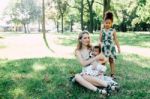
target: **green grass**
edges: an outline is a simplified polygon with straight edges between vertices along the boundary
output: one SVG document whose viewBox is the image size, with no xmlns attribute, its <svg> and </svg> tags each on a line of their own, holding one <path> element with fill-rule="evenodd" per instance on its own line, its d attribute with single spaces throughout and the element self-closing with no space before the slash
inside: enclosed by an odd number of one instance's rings
<svg viewBox="0 0 150 99">
<path fill-rule="evenodd" d="M 7 47 L 3 45 L 0 45 L 0 49 L 5 48 Z"/>
<path fill-rule="evenodd" d="M 0 63 L 0 99 L 80 99 L 92 99 L 103 98 L 105 97 L 101 95 L 88 90 L 79 86 L 70 83 L 68 79 L 71 75 L 73 75 L 81 71 L 81 67 L 77 61 L 76 59 L 65 59 L 53 58 L 45 57 L 47 58 L 30 59 L 12 60 L 14 61 L 5 60 L 1 60 Z M 149 58 L 140 57 L 136 55 L 120 55 L 117 60 L 116 63 L 117 80 L 121 87 L 121 89 L 119 93 L 113 93 L 113 95 L 109 97 L 111 98 L 109 99 L 149 99 L 150 97 L 150 88 L 149 90 L 150 82 L 150 68 L 149 64 L 150 64 Z M 106 74 L 109 74 L 109 66 L 108 69 L 108 73 Z"/>
<path fill-rule="evenodd" d="M 120 45 L 123 45 L 136 46 L 148 48 L 150 48 L 150 34 L 138 33 L 128 32 L 130 33 L 126 32 L 128 33 L 117 32 L 117 34 Z M 59 43 L 66 46 L 75 46 L 77 42 L 77 39 L 78 35 L 74 33 L 74 34 L 71 35 L 71 32 L 69 35 L 67 32 L 67 35 L 65 34 L 60 35 L 59 38 Z M 92 43 L 97 44 L 99 40 L 99 34 L 97 33 L 95 34 L 91 34 Z"/>
</svg>

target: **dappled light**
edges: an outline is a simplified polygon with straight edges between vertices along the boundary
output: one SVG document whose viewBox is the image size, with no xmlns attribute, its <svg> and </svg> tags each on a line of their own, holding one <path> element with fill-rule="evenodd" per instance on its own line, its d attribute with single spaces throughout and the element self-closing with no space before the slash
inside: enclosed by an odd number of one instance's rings
<svg viewBox="0 0 150 99">
<path fill-rule="evenodd" d="M 14 96 L 14 98 L 18 98 L 20 96 L 25 96 L 26 94 L 25 90 L 23 88 L 17 87 L 19 88 L 16 88 L 9 93 L 12 93 Z"/>
<path fill-rule="evenodd" d="M 150 60 L 149 62 L 150 58 L 144 58 L 144 59 L 139 56 L 138 56 L 134 54 L 128 55 L 130 54 L 126 54 L 123 59 L 126 61 L 130 61 L 136 64 L 137 64 L 137 66 L 144 68 L 150 68 L 149 63 L 150 65 Z M 136 57 L 135 58 L 135 56 L 136 56 Z"/>
<path fill-rule="evenodd" d="M 26 79 L 33 78 L 33 75 L 31 74 L 23 74 L 19 73 L 21 74 L 17 73 L 13 73 L 15 74 L 12 74 L 12 78 L 13 80 L 17 80 Z"/>
<path fill-rule="evenodd" d="M 34 69 L 32 70 L 36 72 L 45 70 L 47 68 L 45 66 L 41 64 L 35 64 L 37 63 L 33 64 L 32 68 Z"/>
</svg>

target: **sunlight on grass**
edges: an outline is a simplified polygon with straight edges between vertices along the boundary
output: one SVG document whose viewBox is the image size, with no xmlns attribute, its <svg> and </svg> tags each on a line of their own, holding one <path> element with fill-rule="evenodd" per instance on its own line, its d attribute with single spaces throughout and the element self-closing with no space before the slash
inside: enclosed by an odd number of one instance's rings
<svg viewBox="0 0 150 99">
<path fill-rule="evenodd" d="M 32 78 L 34 77 L 30 74 L 12 74 L 12 78 L 13 80 L 26 79 Z"/>
<path fill-rule="evenodd" d="M 140 44 L 146 47 L 149 47 L 150 49 L 150 42 L 143 42 Z"/>
<path fill-rule="evenodd" d="M 0 45 L 0 49 L 5 48 L 7 47 L 4 45 Z"/>
<path fill-rule="evenodd" d="M 79 36 L 75 35 L 66 35 L 68 36 L 64 35 L 62 35 L 58 37 L 57 44 L 66 45 L 64 46 L 75 45 L 77 42 L 77 37 Z"/>
<path fill-rule="evenodd" d="M 14 97 L 18 98 L 16 97 L 23 96 L 25 92 L 25 90 L 21 88 L 15 88 L 12 92 L 12 93 L 14 96 Z"/>
<path fill-rule="evenodd" d="M 5 37 L 0 36 L 0 39 L 3 39 Z"/>
<path fill-rule="evenodd" d="M 149 68 L 150 68 L 150 64 L 149 66 L 150 62 L 150 58 L 144 58 L 144 59 L 141 57 L 137 55 L 131 54 L 124 54 L 125 57 L 123 59 L 127 61 L 130 61 L 136 64 L 138 65 L 136 66 L 139 66 L 143 68 L 146 68 L 144 67 Z"/>
<path fill-rule="evenodd" d="M 117 32 L 117 36 L 119 40 L 120 45 L 125 45 L 136 46 L 150 48 L 150 34 L 142 34 L 130 32 L 123 33 L 121 32 Z M 76 34 L 77 35 L 73 34 L 71 36 L 71 32 L 70 35 L 62 34 L 60 38 L 59 40 L 58 38 L 58 43 L 66 46 L 75 46 L 76 44 L 78 35 Z M 99 33 L 93 33 L 95 34 L 90 34 L 92 42 L 93 45 L 94 43 L 94 45 L 98 43 L 99 39 Z"/>
<path fill-rule="evenodd" d="M 46 69 L 46 67 L 42 64 L 34 64 L 32 67 L 34 71 L 42 71 Z"/>
</svg>

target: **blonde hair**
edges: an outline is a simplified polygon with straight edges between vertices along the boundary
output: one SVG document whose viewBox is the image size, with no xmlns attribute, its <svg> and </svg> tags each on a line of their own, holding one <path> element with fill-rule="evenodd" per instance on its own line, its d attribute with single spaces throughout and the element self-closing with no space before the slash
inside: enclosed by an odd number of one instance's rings
<svg viewBox="0 0 150 99">
<path fill-rule="evenodd" d="M 89 36 L 89 32 L 87 31 L 83 31 L 79 34 L 78 38 L 78 42 L 77 46 L 75 50 L 76 53 L 77 50 L 81 50 L 82 48 L 82 44 L 81 39 L 82 39 L 84 34 L 88 34 Z M 87 45 L 88 50 L 89 49 L 92 49 L 92 47 L 90 43 Z"/>
</svg>

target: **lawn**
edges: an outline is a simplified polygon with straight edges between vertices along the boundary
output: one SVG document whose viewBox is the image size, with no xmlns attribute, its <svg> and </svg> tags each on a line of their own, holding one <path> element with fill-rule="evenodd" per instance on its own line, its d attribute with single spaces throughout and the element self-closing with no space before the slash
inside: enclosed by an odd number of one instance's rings
<svg viewBox="0 0 150 99">
<path fill-rule="evenodd" d="M 70 76 L 81 71 L 81 67 L 79 63 L 74 59 L 67 59 L 57 58 L 45 57 L 45 58 L 23 59 L 9 61 L 11 60 L 0 60 L 0 99 L 90 99 L 105 98 L 105 97 L 97 93 L 90 91 L 71 83 L 68 79 Z M 117 82 L 121 85 L 121 89 L 119 93 L 114 93 L 108 98 L 111 99 L 150 99 L 150 87 L 149 89 L 150 83 L 150 68 L 149 64 L 150 64 L 149 58 L 146 58 L 135 55 L 124 54 L 118 56 L 118 60 L 116 62 Z M 107 75 L 108 73 L 109 75 L 109 67 L 107 63 L 108 69 Z"/>
<path fill-rule="evenodd" d="M 124 33 L 120 32 L 117 32 L 117 34 L 120 45 L 124 45 L 135 46 L 141 47 L 150 48 L 150 34 L 140 33 L 128 32 Z M 77 37 L 78 37 L 77 33 L 71 34 L 73 33 L 68 34 L 70 33 L 65 33 L 61 35 L 60 33 L 59 38 L 59 43 L 66 46 L 75 46 L 77 42 Z M 92 43 L 97 44 L 97 43 L 99 40 L 99 33 L 95 33 L 93 34 L 89 34 L 91 35 Z"/>
</svg>

